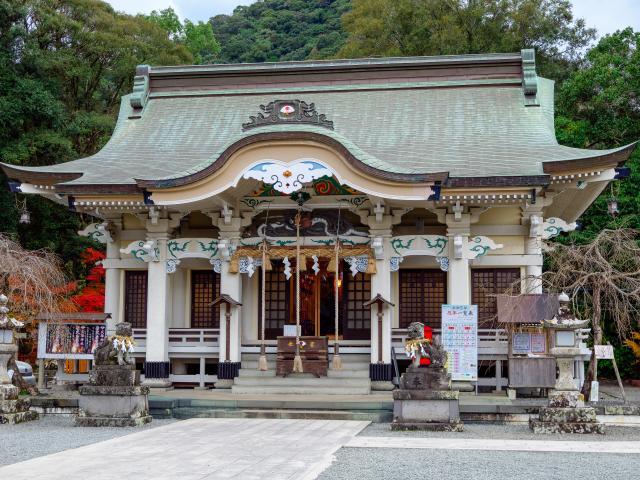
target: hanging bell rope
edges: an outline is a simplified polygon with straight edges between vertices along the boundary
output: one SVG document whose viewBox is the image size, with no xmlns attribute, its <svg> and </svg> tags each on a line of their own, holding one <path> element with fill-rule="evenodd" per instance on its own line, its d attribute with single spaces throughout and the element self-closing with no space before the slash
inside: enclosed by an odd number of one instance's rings
<svg viewBox="0 0 640 480">
<path fill-rule="evenodd" d="M 303 373 L 303 367 L 300 352 L 300 269 L 300 244 L 299 246 L 301 214 L 299 210 L 295 217 L 297 246 L 296 244 L 296 346 L 295 355 L 293 363 L 293 373 Z"/>
<path fill-rule="evenodd" d="M 334 258 L 335 264 L 334 291 L 334 304 L 335 308 L 334 315 L 334 319 L 335 323 L 334 327 L 334 355 L 332 361 L 332 366 L 334 370 L 342 370 L 342 364 L 339 349 L 339 264 L 340 242 L 339 233 L 340 229 L 341 205 L 340 205 L 336 230 L 335 249 L 335 254 Z"/>
<path fill-rule="evenodd" d="M 266 280 L 267 262 L 271 263 L 267 254 L 268 245 L 267 232 L 270 206 L 271 202 L 267 205 L 267 211 L 265 221 L 265 226 L 263 240 L 261 248 L 262 252 L 261 286 L 262 295 L 261 308 L 261 339 L 260 354 L 258 364 L 258 369 L 261 371 L 267 371 L 268 369 L 266 354 L 265 333 L 266 316 Z"/>
</svg>

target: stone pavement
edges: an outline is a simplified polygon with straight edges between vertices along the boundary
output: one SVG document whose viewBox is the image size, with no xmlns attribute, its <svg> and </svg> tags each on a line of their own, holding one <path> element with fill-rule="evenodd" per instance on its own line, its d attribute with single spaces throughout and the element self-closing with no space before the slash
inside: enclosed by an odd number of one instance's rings
<svg viewBox="0 0 640 480">
<path fill-rule="evenodd" d="M 120 477 L 161 480 L 178 479 L 182 480 L 229 479 L 234 478 L 248 480 L 313 479 L 332 462 L 332 454 L 366 427 L 369 422 L 320 420 L 257 420 L 235 419 L 200 419 L 194 418 L 169 425 L 37 458 L 0 468 L 0 479 L 29 480 L 36 478 L 74 480 L 78 479 L 107 480 Z"/>
<path fill-rule="evenodd" d="M 574 439 L 565 441 L 533 440 L 479 439 L 432 438 L 367 436 L 359 436 L 352 439 L 343 446 L 350 448 L 422 449 L 439 450 L 470 450 L 542 452 L 565 452 L 600 453 L 640 454 L 640 442 L 634 441 L 575 441 Z"/>
</svg>

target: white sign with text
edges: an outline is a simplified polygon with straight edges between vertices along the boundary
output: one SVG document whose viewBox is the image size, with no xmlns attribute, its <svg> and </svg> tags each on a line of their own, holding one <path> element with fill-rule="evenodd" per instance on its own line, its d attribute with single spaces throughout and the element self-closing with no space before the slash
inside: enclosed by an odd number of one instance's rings
<svg viewBox="0 0 640 480">
<path fill-rule="evenodd" d="M 443 304 L 442 309 L 442 343 L 444 348 L 448 353 L 448 367 L 452 380 L 477 381 L 477 328 L 478 322 L 477 305 L 459 305 Z"/>
</svg>

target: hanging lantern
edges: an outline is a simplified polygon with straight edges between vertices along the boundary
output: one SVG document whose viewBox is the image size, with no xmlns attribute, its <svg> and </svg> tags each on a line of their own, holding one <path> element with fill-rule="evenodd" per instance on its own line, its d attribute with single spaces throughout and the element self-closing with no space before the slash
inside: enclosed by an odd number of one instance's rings
<svg viewBox="0 0 640 480">
<path fill-rule="evenodd" d="M 31 220 L 30 216 L 30 212 L 27 209 L 26 203 L 26 199 L 24 199 L 21 203 L 16 197 L 16 205 L 17 209 L 20 214 L 19 221 L 20 224 L 30 224 Z"/>
<path fill-rule="evenodd" d="M 30 212 L 26 211 L 22 212 L 21 212 L 20 216 L 19 223 L 24 224 L 30 224 L 31 221 L 30 216 Z"/>
<path fill-rule="evenodd" d="M 608 213 L 612 216 L 615 217 L 619 214 L 618 203 L 617 199 L 614 197 L 612 197 L 607 200 L 608 209 Z"/>
</svg>

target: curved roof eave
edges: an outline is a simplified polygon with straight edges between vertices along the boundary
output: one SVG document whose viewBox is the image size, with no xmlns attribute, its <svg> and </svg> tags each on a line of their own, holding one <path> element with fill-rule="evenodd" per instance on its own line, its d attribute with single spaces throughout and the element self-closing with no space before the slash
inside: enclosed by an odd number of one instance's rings
<svg viewBox="0 0 640 480">
<path fill-rule="evenodd" d="M 287 131 L 263 131 L 244 136 L 229 144 L 216 159 L 199 170 L 184 176 L 160 179 L 135 179 L 137 185 L 144 189 L 150 188 L 157 189 L 177 187 L 190 184 L 203 179 L 213 174 L 225 165 L 236 152 L 245 147 L 259 142 L 266 141 L 299 140 L 314 141 L 326 145 L 335 150 L 357 169 L 366 174 L 386 180 L 399 182 L 414 183 L 443 182 L 448 178 L 448 172 L 423 173 L 404 173 L 389 171 L 374 167 L 359 159 L 344 143 L 326 134 L 309 129 L 299 130 Z"/>
<path fill-rule="evenodd" d="M 543 171 L 547 174 L 561 173 L 577 169 L 595 168 L 600 166 L 614 164 L 621 165 L 625 163 L 636 148 L 638 140 L 624 146 L 613 149 L 602 151 L 593 150 L 594 155 L 570 160 L 559 160 L 543 162 Z M 583 152 L 586 150 L 576 149 L 578 151 Z"/>
<path fill-rule="evenodd" d="M 0 163 L 0 167 L 9 179 L 16 180 L 25 183 L 48 185 L 54 185 L 75 180 L 83 176 L 83 172 L 59 172 L 47 170 L 47 167 L 27 167 L 12 165 L 4 163 Z"/>
</svg>

